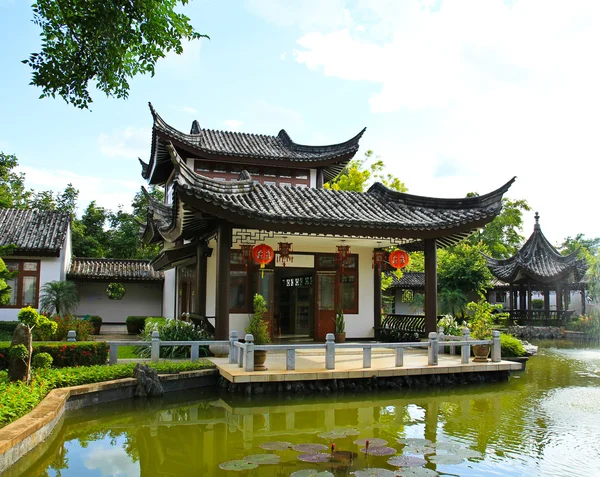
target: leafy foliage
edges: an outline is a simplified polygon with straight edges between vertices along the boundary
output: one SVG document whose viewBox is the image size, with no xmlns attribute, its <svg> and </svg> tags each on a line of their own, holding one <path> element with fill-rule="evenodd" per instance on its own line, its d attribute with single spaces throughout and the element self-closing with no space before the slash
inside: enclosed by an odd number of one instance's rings
<svg viewBox="0 0 600 477">
<path fill-rule="evenodd" d="M 345 321 L 343 312 L 339 311 L 336 314 L 334 321 L 335 323 L 335 332 L 338 333 L 344 333 L 345 331 Z"/>
<path fill-rule="evenodd" d="M 585 333 L 587 337 L 592 338 L 599 340 L 600 338 L 600 313 L 594 309 L 592 312 L 585 315 L 580 316 L 574 327 L 576 330 Z"/>
<path fill-rule="evenodd" d="M 524 347 L 520 340 L 515 337 L 514 336 L 502 333 L 500 336 L 501 350 L 501 357 L 521 357 L 525 356 L 526 352 Z"/>
<path fill-rule="evenodd" d="M 21 309 L 17 316 L 19 321 L 25 325 L 31 330 L 35 330 L 45 335 L 51 335 L 57 331 L 57 324 L 44 315 L 37 312 L 37 310 L 31 307 L 26 307 Z"/>
<path fill-rule="evenodd" d="M 469 319 L 468 325 L 471 331 L 471 337 L 478 340 L 484 340 L 491 339 L 494 321 L 494 317 L 501 318 L 508 316 L 507 313 L 494 313 L 495 311 L 503 309 L 501 305 L 490 304 L 487 300 L 482 299 L 477 302 L 472 302 L 468 303 L 467 308 Z"/>
<path fill-rule="evenodd" d="M 108 358 L 108 354 L 109 346 L 104 342 L 101 341 L 97 342 L 33 342 L 31 357 L 33 358 L 40 353 L 47 353 L 51 355 L 53 359 L 54 366 L 58 367 L 90 365 L 105 364 Z M 10 342 L 2 342 L 0 345 L 0 354 L 6 356 L 0 360 L 0 369 L 4 369 L 8 367 L 8 361 L 6 357 L 11 344 Z"/>
<path fill-rule="evenodd" d="M 462 331 L 466 324 L 464 321 L 460 324 L 451 314 L 445 314 L 438 322 L 438 328 L 443 328 L 444 335 L 451 336 L 462 336 Z"/>
<path fill-rule="evenodd" d="M 191 323 L 174 319 L 162 319 L 161 321 L 153 320 L 147 323 L 142 334 L 142 340 L 148 341 L 152 340 L 152 331 L 158 331 L 160 341 L 202 341 L 214 338 L 201 328 Z M 160 351 L 160 357 L 168 359 L 190 358 L 190 346 L 161 346 Z M 144 346 L 137 349 L 140 357 L 150 357 L 150 347 Z M 204 351 L 205 355 L 208 355 L 208 351 L 205 347 L 201 347 L 201 352 Z"/>
<path fill-rule="evenodd" d="M 445 250 L 441 250 L 438 255 L 438 284 L 441 289 L 458 290 L 467 295 L 471 293 L 484 294 L 491 286 L 493 277 L 487 266 L 484 258 L 480 252 L 486 249 L 478 245 L 474 246 L 466 242 L 462 242 L 453 247 Z"/>
<path fill-rule="evenodd" d="M 254 312 L 250 317 L 250 323 L 245 329 L 245 333 L 252 334 L 256 345 L 261 345 L 270 343 L 270 338 L 268 330 L 268 323 L 262 319 L 267 310 L 266 300 L 259 294 L 254 294 L 253 307 Z"/>
<path fill-rule="evenodd" d="M 68 314 L 73 312 L 77 306 L 79 299 L 76 286 L 74 282 L 66 281 L 60 281 L 56 280 L 45 283 L 40 290 L 40 309 L 51 314 L 55 312 L 58 314 Z"/>
<path fill-rule="evenodd" d="M 7 281 L 13 278 L 17 275 L 17 272 L 13 272 L 9 271 L 4 261 L 0 257 L 0 306 L 6 305 L 10 302 L 11 292 L 11 288 L 8 284 Z"/>
<path fill-rule="evenodd" d="M 523 242 L 524 238 L 520 233 L 523 224 L 522 213 L 531 209 L 526 200 L 512 200 L 507 198 L 503 198 L 502 203 L 502 209 L 501 213 L 477 233 L 470 236 L 466 241 L 473 246 L 482 245 L 486 250 L 489 255 L 495 258 L 508 258 L 516 253 Z M 470 193 L 466 197 L 479 195 L 475 193 Z"/>
<path fill-rule="evenodd" d="M 53 358 L 49 353 L 42 352 L 35 355 L 32 360 L 32 366 L 37 369 L 42 368 L 49 368 L 52 366 Z"/>
<path fill-rule="evenodd" d="M 127 329 L 130 334 L 138 334 L 143 332 L 145 327 L 145 323 L 147 318 L 146 316 L 128 316 L 126 319 L 126 323 Z"/>
<path fill-rule="evenodd" d="M 579 258 L 588 259 L 592 255 L 597 254 L 600 250 L 600 237 L 585 238 L 584 234 L 580 233 L 573 237 L 569 236 L 559 245 L 558 249 L 562 255 L 568 255 L 577 252 Z"/>
<path fill-rule="evenodd" d="M 0 372 L 0 428 L 6 425 L 31 411 L 52 389 L 133 377 L 134 363 L 108 366 L 104 365 L 56 369 L 44 369 L 34 370 L 33 378 L 29 384 L 18 382 L 12 383 L 8 380 L 6 372 Z M 196 363 L 172 363 L 166 362 L 147 364 L 154 368 L 160 373 L 174 373 L 215 367 L 211 362 L 204 361 Z"/>
<path fill-rule="evenodd" d="M 38 340 L 59 341 L 66 340 L 69 331 L 74 330 L 76 333 L 76 337 L 77 341 L 86 341 L 91 333 L 93 328 L 93 324 L 90 320 L 80 319 L 74 316 L 67 314 L 62 315 L 54 315 L 51 319 L 57 326 L 53 333 L 44 335 L 37 335 L 34 329 L 34 338 Z"/>
<path fill-rule="evenodd" d="M 379 181 L 391 189 L 401 192 L 405 192 L 408 190 L 404 183 L 398 178 L 389 173 L 384 173 L 385 165 L 379 156 L 375 156 L 372 150 L 366 151 L 363 159 L 354 159 L 347 164 L 339 175 L 329 182 L 323 185 L 326 189 L 362 192 L 366 189 L 369 184 L 375 181 Z"/>
<path fill-rule="evenodd" d="M 19 359 L 25 361 L 27 361 L 29 354 L 27 347 L 23 344 L 16 344 L 18 345 L 11 346 L 8 353 L 10 359 Z"/>
<path fill-rule="evenodd" d="M 101 0 L 74 1 L 70 0 L 39 0 L 33 4 L 34 23 L 41 28 L 42 45 L 40 53 L 33 53 L 24 63 L 30 66 L 33 71 L 31 84 L 43 88 L 41 97 L 61 97 L 68 103 L 80 108 L 88 108 L 92 100 L 89 90 L 90 84 L 110 97 L 128 98 L 129 79 L 138 74 L 154 73 L 156 62 L 171 50 L 180 55 L 183 51 L 182 40 L 194 40 L 204 36 L 196 32 L 186 16 L 175 11 L 179 4 L 185 5 L 188 0 L 140 0 L 133 2 L 114 2 Z"/>
</svg>

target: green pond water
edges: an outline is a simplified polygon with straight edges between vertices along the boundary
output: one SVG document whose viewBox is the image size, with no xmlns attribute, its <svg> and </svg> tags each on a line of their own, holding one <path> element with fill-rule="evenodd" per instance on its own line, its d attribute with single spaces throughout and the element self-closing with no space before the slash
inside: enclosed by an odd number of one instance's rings
<svg viewBox="0 0 600 477">
<path fill-rule="evenodd" d="M 351 394 L 244 398 L 197 391 L 171 394 L 160 400 L 120 402 L 70 412 L 43 449 L 28 455 L 5 475 L 58 476 L 268 476 L 311 475 L 328 476 L 359 475 L 366 476 L 395 475 L 374 469 L 386 469 L 407 476 L 434 475 L 457 476 L 600 476 L 600 348 L 560 342 L 541 342 L 539 354 L 529 361 L 526 371 L 512 374 L 508 382 L 437 389 L 412 389 Z M 259 446 L 274 442 L 321 444 L 328 447 L 335 442 L 336 455 L 307 459 L 327 459 L 322 463 L 303 462 L 297 458 L 304 453 L 290 448 L 265 450 Z M 245 458 L 256 468 L 241 471 L 223 470 L 219 466 L 226 462 Z M 370 439 L 370 452 L 395 454 L 385 456 L 365 455 L 355 440 Z M 374 447 L 387 440 L 387 451 Z M 398 458 L 394 466 L 387 461 L 394 455 Z M 271 454 L 266 457 L 250 457 L 261 454 Z M 271 460 L 274 464 L 258 463 Z"/>
</svg>

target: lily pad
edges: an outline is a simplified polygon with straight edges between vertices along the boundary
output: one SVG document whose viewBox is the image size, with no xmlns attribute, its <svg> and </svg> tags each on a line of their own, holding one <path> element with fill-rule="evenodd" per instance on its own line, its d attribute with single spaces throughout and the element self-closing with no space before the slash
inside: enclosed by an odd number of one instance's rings
<svg viewBox="0 0 600 477">
<path fill-rule="evenodd" d="M 426 464 L 427 462 L 426 460 L 420 457 L 414 456 L 400 455 L 402 456 L 397 456 L 390 458 L 387 462 L 389 465 L 401 467 L 419 467 Z"/>
<path fill-rule="evenodd" d="M 330 450 L 328 446 L 322 444 L 312 443 L 306 443 L 302 444 L 292 445 L 292 449 L 298 452 L 307 453 L 316 453 L 321 451 L 325 451 Z"/>
<path fill-rule="evenodd" d="M 280 456 L 275 454 L 254 454 L 256 455 L 251 455 L 244 457 L 244 461 L 260 465 L 261 464 L 278 464 L 280 461 Z"/>
<path fill-rule="evenodd" d="M 330 454 L 324 453 L 309 453 L 305 454 L 301 454 L 297 456 L 298 460 L 305 462 L 316 463 L 328 462 L 330 458 Z"/>
<path fill-rule="evenodd" d="M 419 446 L 409 445 L 411 446 L 407 446 L 402 450 L 406 454 L 411 454 L 424 455 L 431 454 L 435 453 L 435 449 L 433 447 L 425 446 Z"/>
<path fill-rule="evenodd" d="M 335 476 L 331 472 L 325 471 L 318 472 L 317 470 L 313 469 L 304 469 L 292 473 L 289 477 L 333 477 Z"/>
<path fill-rule="evenodd" d="M 292 447 L 292 444 L 288 442 L 280 441 L 275 441 L 273 442 L 267 442 L 260 445 L 259 447 L 265 450 L 275 451 L 278 450 L 284 450 L 288 449 Z"/>
<path fill-rule="evenodd" d="M 351 473 L 357 477 L 395 477 L 398 475 L 396 472 L 381 468 L 368 468 L 370 469 L 358 470 Z"/>
<path fill-rule="evenodd" d="M 461 449 L 462 447 L 459 443 L 448 441 L 444 442 L 438 442 L 434 444 L 433 445 L 439 450 L 444 450 L 450 452 L 455 452 Z"/>
<path fill-rule="evenodd" d="M 465 459 L 476 458 L 482 458 L 483 456 L 484 455 L 480 452 L 469 448 L 461 448 L 452 453 L 454 454 Z"/>
<path fill-rule="evenodd" d="M 366 441 L 369 441 L 369 448 L 380 447 L 385 446 L 389 443 L 386 440 L 378 438 L 364 438 L 362 439 L 358 439 L 352 442 L 355 444 L 361 446 L 366 446 Z"/>
<path fill-rule="evenodd" d="M 435 471 L 427 468 L 421 467 L 406 467 L 401 470 L 401 477 L 437 477 L 439 474 Z"/>
<path fill-rule="evenodd" d="M 432 441 L 427 439 L 421 438 L 407 438 L 403 439 L 398 439 L 398 443 L 403 444 L 410 446 L 430 446 L 432 445 Z"/>
<path fill-rule="evenodd" d="M 448 454 L 444 455 L 437 455 L 429 457 L 430 462 L 441 465 L 457 465 L 463 463 L 465 459 L 460 456 L 452 454 Z"/>
<path fill-rule="evenodd" d="M 365 454 L 373 456 L 388 456 L 397 454 L 397 450 L 390 447 L 384 446 L 379 446 L 377 447 L 361 448 L 360 451 Z"/>
<path fill-rule="evenodd" d="M 318 434 L 318 437 L 328 440 L 334 440 L 343 438 L 347 437 L 347 434 L 343 431 L 339 430 L 337 431 L 333 431 L 325 432 Z"/>
<path fill-rule="evenodd" d="M 254 469 L 258 467 L 258 465 L 244 460 L 234 460 L 230 461 L 224 462 L 218 465 L 222 470 L 231 471 L 241 471 Z"/>
</svg>

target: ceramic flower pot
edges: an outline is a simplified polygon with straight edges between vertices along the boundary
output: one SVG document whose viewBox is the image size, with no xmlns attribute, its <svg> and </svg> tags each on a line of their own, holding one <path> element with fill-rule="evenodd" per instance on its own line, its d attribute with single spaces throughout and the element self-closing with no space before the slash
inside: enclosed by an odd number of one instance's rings
<svg viewBox="0 0 600 477">
<path fill-rule="evenodd" d="M 337 333 L 334 333 L 335 337 L 335 342 L 338 343 L 344 343 L 346 339 L 346 334 L 345 332 L 339 333 L 335 332 Z"/>
<path fill-rule="evenodd" d="M 265 371 L 268 369 L 264 364 L 266 360 L 267 355 L 267 351 L 263 350 L 255 350 L 254 353 L 254 370 L 257 371 Z"/>
<path fill-rule="evenodd" d="M 475 358 L 472 360 L 475 362 L 488 362 L 488 357 L 490 353 L 491 346 L 489 344 L 485 345 L 473 345 L 472 347 Z"/>
</svg>

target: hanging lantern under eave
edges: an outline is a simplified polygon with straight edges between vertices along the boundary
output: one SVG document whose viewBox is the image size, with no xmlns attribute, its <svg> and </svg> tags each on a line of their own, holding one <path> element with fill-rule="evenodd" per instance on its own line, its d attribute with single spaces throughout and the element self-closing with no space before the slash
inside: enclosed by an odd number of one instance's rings
<svg viewBox="0 0 600 477">
<path fill-rule="evenodd" d="M 381 269 L 387 257 L 387 253 L 385 250 L 381 249 L 374 249 L 373 251 L 373 255 L 372 259 L 373 261 L 372 268 L 377 268 L 378 271 L 381 271 Z"/>
<path fill-rule="evenodd" d="M 243 244 L 240 246 L 242 258 L 242 264 L 245 265 L 246 272 L 248 269 L 248 265 L 251 263 L 252 259 L 252 252 L 253 246 L 249 244 Z"/>
<path fill-rule="evenodd" d="M 350 246 L 346 245 L 338 245 L 337 247 L 336 258 L 336 263 L 341 266 L 342 274 L 344 271 L 344 267 L 351 255 L 350 252 Z"/>
<path fill-rule="evenodd" d="M 409 264 L 410 258 L 407 252 L 403 250 L 395 250 L 389 254 L 388 261 L 393 268 L 399 269 L 403 268 Z"/>
<path fill-rule="evenodd" d="M 293 256 L 291 255 L 292 251 L 292 243 L 280 242 L 278 245 L 278 250 L 279 254 L 278 261 L 282 263 L 283 267 L 285 267 L 287 262 L 293 262 Z"/>
<path fill-rule="evenodd" d="M 265 265 L 271 262 L 274 257 L 274 253 L 273 248 L 266 244 L 260 244 L 253 247 L 252 252 L 252 257 L 255 263 L 260 264 L 261 274 L 261 278 L 264 277 L 264 271 Z"/>
</svg>

